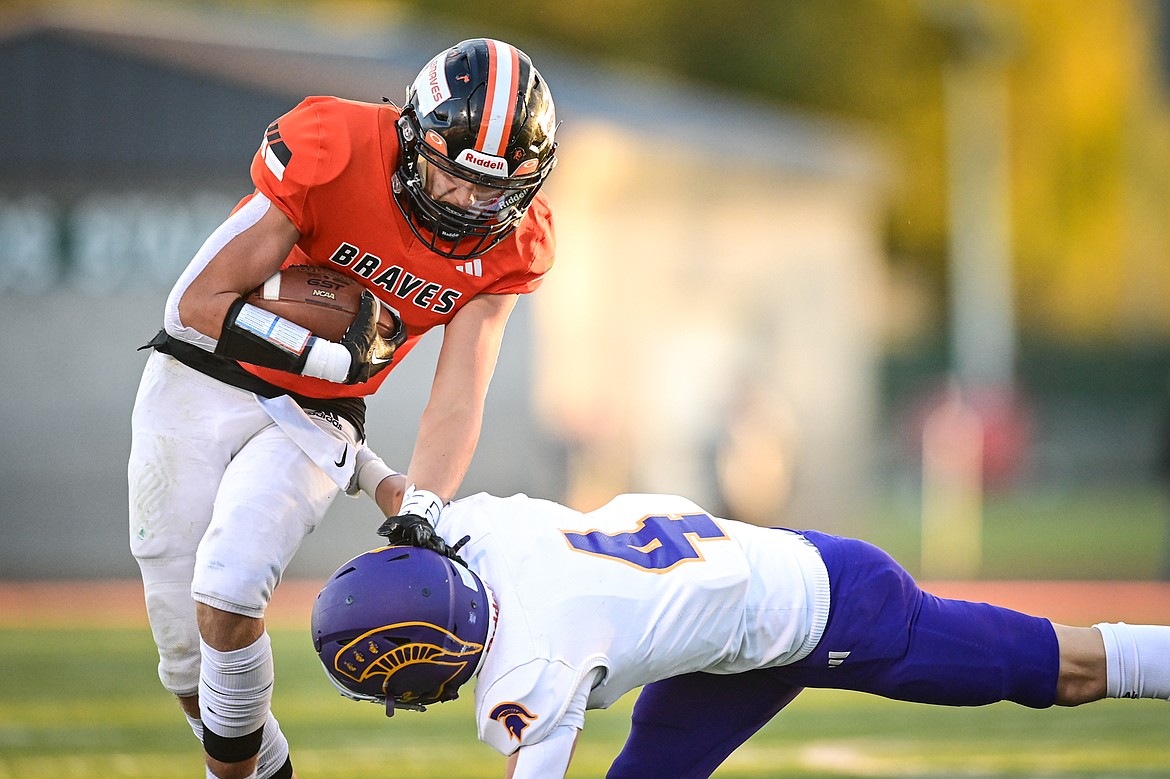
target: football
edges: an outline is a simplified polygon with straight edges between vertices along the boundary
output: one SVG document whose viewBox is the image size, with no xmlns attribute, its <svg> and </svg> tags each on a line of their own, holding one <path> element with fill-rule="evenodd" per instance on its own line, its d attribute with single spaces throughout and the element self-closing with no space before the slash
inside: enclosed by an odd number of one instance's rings
<svg viewBox="0 0 1170 779">
<path fill-rule="evenodd" d="M 316 335 L 337 342 L 352 322 L 357 312 L 364 287 L 357 280 L 326 267 L 303 265 L 296 265 L 281 269 L 246 297 L 247 302 L 306 328 Z M 390 310 L 383 304 L 379 321 L 379 333 L 388 340 L 395 331 L 395 319 Z"/>
</svg>

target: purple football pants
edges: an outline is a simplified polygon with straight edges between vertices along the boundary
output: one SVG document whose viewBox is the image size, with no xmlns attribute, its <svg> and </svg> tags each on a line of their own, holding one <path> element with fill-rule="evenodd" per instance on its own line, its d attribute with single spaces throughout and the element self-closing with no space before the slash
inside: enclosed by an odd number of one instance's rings
<svg viewBox="0 0 1170 779">
<path fill-rule="evenodd" d="M 866 542 L 809 531 L 801 531 L 820 551 L 829 572 L 832 604 L 825 633 L 811 655 L 790 665 L 730 675 L 694 673 L 645 685 L 634 707 L 630 735 L 607 775 L 609 779 L 695 779 L 708 776 L 738 747 L 807 687 L 843 689 L 870 693 L 897 700 L 955 706 L 982 705 L 1005 700 L 1041 709 L 1054 704 L 1059 666 L 1058 643 L 1050 621 L 987 604 L 943 599 L 920 590 L 910 575 L 885 552 Z"/>
</svg>

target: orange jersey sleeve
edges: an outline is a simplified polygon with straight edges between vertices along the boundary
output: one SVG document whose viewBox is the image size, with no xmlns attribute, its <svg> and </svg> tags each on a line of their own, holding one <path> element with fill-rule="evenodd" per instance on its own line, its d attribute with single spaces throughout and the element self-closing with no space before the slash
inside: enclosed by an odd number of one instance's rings
<svg viewBox="0 0 1170 779">
<path fill-rule="evenodd" d="M 437 255 L 417 240 L 392 197 L 391 177 L 400 157 L 395 123 L 399 114 L 393 106 L 361 103 L 329 97 L 310 97 L 269 126 L 263 143 L 251 163 L 254 186 L 287 215 L 302 235 L 284 264 L 313 264 L 333 268 L 356 279 L 397 312 L 406 326 L 409 337 L 394 359 L 397 366 L 426 331 L 449 322 L 467 302 L 479 294 L 524 294 L 534 291 L 553 264 L 555 245 L 551 208 L 543 192 L 539 194 L 514 232 L 480 258 L 453 260 Z M 347 386 L 244 364 L 245 369 L 278 386 L 309 397 L 363 396 L 373 393 L 390 373 L 386 370 L 365 384 Z"/>
<path fill-rule="evenodd" d="M 350 135 L 337 120 L 339 102 L 336 98 L 308 97 L 293 109 L 270 124 L 251 165 L 251 174 L 255 187 L 283 211 L 303 235 L 314 231 L 317 214 L 310 196 L 312 188 L 340 177 L 351 158 L 352 148 Z"/>
<path fill-rule="evenodd" d="M 544 276 L 553 265 L 555 254 L 555 235 L 551 210 L 546 195 L 542 192 L 537 195 L 524 218 L 519 224 L 511 237 L 496 249 L 508 247 L 514 250 L 517 261 L 493 283 L 482 291 L 491 294 L 527 294 L 538 288 Z M 494 250 L 486 256 L 493 256 Z"/>
</svg>

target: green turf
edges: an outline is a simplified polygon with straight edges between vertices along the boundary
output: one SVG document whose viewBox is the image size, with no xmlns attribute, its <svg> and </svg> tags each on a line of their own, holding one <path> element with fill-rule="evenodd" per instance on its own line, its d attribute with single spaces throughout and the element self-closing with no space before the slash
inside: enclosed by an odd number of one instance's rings
<svg viewBox="0 0 1170 779">
<path fill-rule="evenodd" d="M 980 579 L 1152 580 L 1170 576 L 1170 500 L 1164 490 L 1147 485 L 1110 488 L 1025 490 L 986 495 L 984 502 Z M 917 495 L 901 495 L 877 501 L 871 513 L 845 532 L 867 539 L 885 549 L 915 574 L 920 566 L 920 519 Z"/>
<path fill-rule="evenodd" d="M 862 695 L 809 690 L 730 759 L 716 777 L 1133 777 L 1170 777 L 1170 704 L 1151 701 L 1108 701 L 1072 710 L 1034 711 L 1008 704 L 974 709 L 952 709 L 893 703 Z M 175 779 L 202 776 L 196 743 L 172 700 L 157 685 L 153 644 L 146 630 L 0 630 L 0 779 Z M 504 760 L 475 738 L 469 699 L 434 707 L 424 715 L 404 712 L 388 721 L 377 707 L 343 700 L 325 681 L 304 631 L 274 631 L 277 665 L 276 712 L 290 738 L 300 779 L 376 779 L 380 777 L 502 777 Z M 632 696 L 608 712 L 590 712 L 570 777 L 600 777 L 623 742 Z"/>
</svg>

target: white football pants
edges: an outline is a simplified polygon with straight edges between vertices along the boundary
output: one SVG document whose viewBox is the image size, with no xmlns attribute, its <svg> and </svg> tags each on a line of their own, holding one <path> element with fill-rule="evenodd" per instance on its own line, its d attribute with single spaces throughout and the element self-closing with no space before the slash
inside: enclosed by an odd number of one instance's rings
<svg viewBox="0 0 1170 779">
<path fill-rule="evenodd" d="M 132 441 L 128 467 L 130 545 L 141 571 L 149 620 L 160 657 L 159 676 L 165 688 L 178 696 L 196 695 L 199 683 L 200 646 L 195 614 L 195 601 L 244 616 L 261 617 L 281 576 L 304 538 L 314 530 L 339 492 L 338 484 L 277 425 L 255 396 L 195 371 L 169 356 L 153 351 L 144 370 L 132 417 Z M 318 436 L 341 454 L 349 443 L 350 469 L 357 443 L 352 426 L 340 419 L 340 429 L 314 416 L 313 423 L 329 436 Z"/>
</svg>

